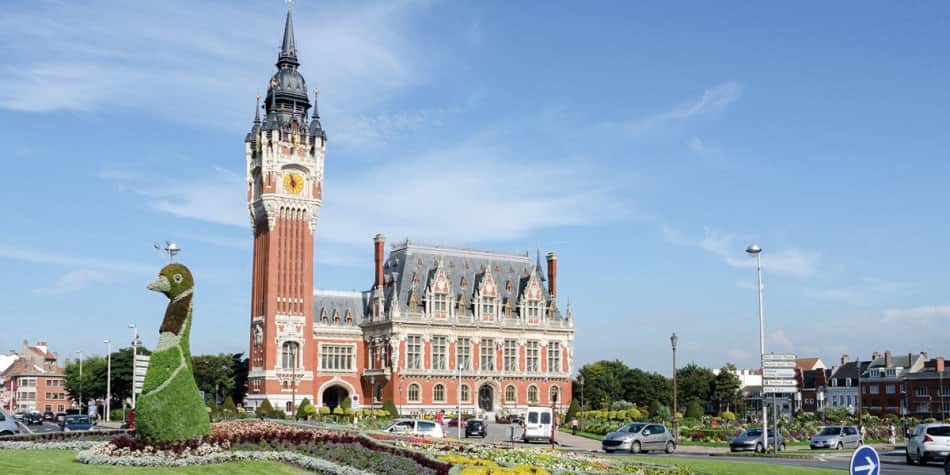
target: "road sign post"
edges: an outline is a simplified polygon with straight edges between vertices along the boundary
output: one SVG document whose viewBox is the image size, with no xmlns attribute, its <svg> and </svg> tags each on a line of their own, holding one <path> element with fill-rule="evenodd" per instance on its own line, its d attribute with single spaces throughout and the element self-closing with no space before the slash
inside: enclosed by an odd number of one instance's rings
<svg viewBox="0 0 950 475">
<path fill-rule="evenodd" d="M 879 455 L 873 447 L 865 445 L 856 449 L 852 454 L 849 465 L 849 473 L 852 475 L 880 475 L 880 462 Z"/>
<path fill-rule="evenodd" d="M 777 394 L 795 393 L 798 389 L 796 378 L 796 364 L 797 356 L 793 354 L 764 354 L 762 363 L 763 367 L 762 381 L 763 395 L 763 407 L 766 400 L 765 395 L 771 394 L 772 402 L 773 450 L 776 454 L 780 448 L 778 422 Z M 763 427 L 763 432 L 768 436 L 768 427 Z"/>
</svg>

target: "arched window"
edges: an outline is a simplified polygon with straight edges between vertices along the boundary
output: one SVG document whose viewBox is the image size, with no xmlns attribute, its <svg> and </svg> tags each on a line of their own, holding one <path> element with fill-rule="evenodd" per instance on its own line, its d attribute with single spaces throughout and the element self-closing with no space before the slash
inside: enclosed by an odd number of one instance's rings
<svg viewBox="0 0 950 475">
<path fill-rule="evenodd" d="M 508 385 L 505 390 L 505 402 L 515 403 L 517 399 L 516 390 L 514 385 Z"/>
<path fill-rule="evenodd" d="M 553 385 L 550 387 L 549 394 L 549 401 L 553 402 L 560 399 L 559 396 L 560 389 L 557 385 Z"/>
<path fill-rule="evenodd" d="M 436 384 L 433 389 L 433 402 L 445 402 L 445 386 L 441 384 Z"/>
<path fill-rule="evenodd" d="M 286 408 L 286 412 L 291 413 L 292 413 L 293 410 L 292 403 L 291 401 L 287 401 L 285 406 Z"/>
<path fill-rule="evenodd" d="M 282 368 L 299 368 L 299 345 L 295 342 L 285 342 L 282 347 Z"/>
<path fill-rule="evenodd" d="M 411 402 L 420 402 L 420 386 L 414 383 L 409 385 L 408 392 L 408 400 Z"/>
<path fill-rule="evenodd" d="M 461 401 L 466 402 L 470 402 L 470 389 L 468 385 L 463 384 L 460 388 L 461 398 L 460 396 Z"/>
<path fill-rule="evenodd" d="M 534 385 L 529 385 L 527 392 L 527 396 L 529 404 L 538 404 L 538 388 Z"/>
</svg>

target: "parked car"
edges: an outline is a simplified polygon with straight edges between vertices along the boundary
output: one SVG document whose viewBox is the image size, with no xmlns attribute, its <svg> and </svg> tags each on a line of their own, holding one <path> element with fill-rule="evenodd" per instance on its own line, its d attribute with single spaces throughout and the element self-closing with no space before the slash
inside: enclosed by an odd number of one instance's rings
<svg viewBox="0 0 950 475">
<path fill-rule="evenodd" d="M 66 416 L 63 428 L 64 432 L 77 431 L 84 431 L 95 430 L 95 423 L 89 416 L 81 415 L 69 415 L 71 416 Z"/>
<path fill-rule="evenodd" d="M 618 430 L 607 434 L 602 441 L 602 447 L 605 452 L 611 453 L 617 450 L 629 451 L 633 453 L 638 453 L 652 451 L 664 451 L 668 453 L 673 453 L 676 443 L 672 433 L 662 424 L 637 422 L 633 422 L 625 425 Z"/>
<path fill-rule="evenodd" d="M 950 424 L 942 423 L 918 424 L 913 430 L 906 443 L 906 463 L 911 464 L 919 463 L 923 465 L 931 461 L 947 461 L 950 457 Z"/>
<path fill-rule="evenodd" d="M 43 414 L 43 420 L 54 421 L 55 419 L 55 414 L 50 410 L 46 410 Z"/>
<path fill-rule="evenodd" d="M 853 426 L 826 426 L 814 436 L 810 439 L 810 449 L 834 449 L 839 450 L 848 447 L 860 447 L 863 443 L 858 428 Z"/>
<path fill-rule="evenodd" d="M 65 418 L 67 414 L 63 412 L 56 413 L 55 420 L 55 421 L 58 425 L 63 426 L 65 419 Z"/>
<path fill-rule="evenodd" d="M 761 428 L 748 428 L 730 441 L 729 446 L 731 452 L 748 451 L 763 452 L 764 448 L 762 442 L 762 437 L 763 433 Z M 768 444 L 770 448 L 777 446 L 781 452 L 786 449 L 784 438 L 781 434 L 778 434 L 778 439 L 776 440 L 774 429 L 768 429 Z"/>
<path fill-rule="evenodd" d="M 471 419 L 465 422 L 465 437 L 475 436 L 479 436 L 483 438 L 487 437 L 487 422 L 483 420 L 479 419 Z"/>
<path fill-rule="evenodd" d="M 551 408 L 545 407 L 529 407 L 523 424 L 524 430 L 522 436 L 523 442 L 527 443 L 536 440 L 542 440 L 550 443 L 552 434 L 553 414 Z"/>
<path fill-rule="evenodd" d="M 417 419 L 400 418 L 395 420 L 382 431 L 387 432 L 418 435 L 436 438 L 443 438 L 444 434 L 441 426 L 433 421 L 428 421 Z"/>
<path fill-rule="evenodd" d="M 36 411 L 25 413 L 23 420 L 24 423 L 29 425 L 38 424 L 43 424 L 43 415 Z"/>
<path fill-rule="evenodd" d="M 15 416 L 11 416 L 5 412 L 0 411 L 0 436 L 13 435 L 19 433 L 19 428 L 17 424 Z"/>
</svg>

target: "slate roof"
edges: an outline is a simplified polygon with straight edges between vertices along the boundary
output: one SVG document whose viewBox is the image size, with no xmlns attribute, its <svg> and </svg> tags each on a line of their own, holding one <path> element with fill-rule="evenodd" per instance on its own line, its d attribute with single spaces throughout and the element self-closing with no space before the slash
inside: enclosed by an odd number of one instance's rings
<svg viewBox="0 0 950 475">
<path fill-rule="evenodd" d="M 552 299 L 545 285 L 543 272 L 536 263 L 532 263 L 528 253 L 502 253 L 405 242 L 393 244 L 390 253 L 384 264 L 386 312 L 390 311 L 393 293 L 398 292 L 396 301 L 400 304 L 400 312 L 420 312 L 424 310 L 426 290 L 436 276 L 436 272 L 440 262 L 448 280 L 456 303 L 464 296 L 466 304 L 466 315 L 472 315 L 473 301 L 477 290 L 490 271 L 498 289 L 499 303 L 511 302 L 513 316 L 518 313 L 518 304 L 533 275 L 540 285 L 545 307 L 549 306 Z M 412 291 L 416 292 L 416 309 L 408 308 Z M 559 309 L 550 319 L 563 319 Z"/>
<path fill-rule="evenodd" d="M 335 312 L 338 312 L 340 320 L 340 325 L 345 325 L 347 310 L 352 314 L 352 325 L 356 326 L 360 324 L 367 312 L 370 292 L 348 291 L 314 290 L 314 310 L 313 314 L 314 322 L 320 324 L 324 310 L 331 325 L 334 321 Z"/>
<path fill-rule="evenodd" d="M 838 379 L 838 386 L 844 386 L 847 378 L 852 378 L 852 384 L 856 384 L 858 377 L 858 361 L 852 361 L 837 367 L 833 370 L 832 377 L 828 379 Z M 860 364 L 863 373 L 869 365 L 870 361 L 861 361 Z"/>
</svg>

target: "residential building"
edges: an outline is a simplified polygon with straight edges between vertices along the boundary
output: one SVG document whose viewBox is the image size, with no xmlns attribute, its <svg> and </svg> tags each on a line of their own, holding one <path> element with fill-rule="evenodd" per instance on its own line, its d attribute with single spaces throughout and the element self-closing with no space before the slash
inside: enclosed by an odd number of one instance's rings
<svg viewBox="0 0 950 475">
<path fill-rule="evenodd" d="M 841 364 L 832 368 L 826 397 L 827 403 L 826 407 L 833 408 L 846 408 L 850 413 L 855 414 L 858 409 L 859 403 L 859 385 L 860 374 L 870 365 L 871 361 L 850 361 L 848 355 L 841 356 Z"/>
<path fill-rule="evenodd" d="M 808 412 L 815 412 L 824 410 L 827 403 L 827 390 L 829 386 L 829 380 L 831 376 L 831 370 L 825 369 L 822 362 L 821 367 L 814 369 L 800 369 L 796 368 L 796 378 L 798 387 L 798 391 L 795 395 L 795 405 L 796 411 L 800 410 Z"/>
<path fill-rule="evenodd" d="M 906 388 L 905 398 L 907 411 L 906 415 L 923 419 L 928 418 L 935 418 L 939 420 L 946 420 L 950 413 L 950 371 L 946 366 L 943 356 L 926 361 L 920 370 L 905 374 L 904 381 Z"/>
<path fill-rule="evenodd" d="M 407 241 L 393 245 L 387 259 L 383 235 L 374 237 L 374 280 L 370 289 L 363 291 L 314 290 L 313 238 L 322 202 L 326 133 L 322 127 L 315 93 L 312 102 L 299 67 L 291 15 L 288 11 L 276 70 L 269 83 L 260 118 L 260 107 L 245 141 L 247 197 L 254 238 L 249 346 L 250 365 L 246 403 L 252 410 L 265 400 L 289 412 L 305 396 L 319 406 L 338 407 L 346 398 L 355 406 L 379 407 L 390 399 L 405 413 L 462 407 L 466 411 L 486 414 L 523 409 L 532 404 L 567 406 L 570 402 L 574 325 L 570 304 L 563 314 L 557 304 L 557 254 L 547 253 L 545 274 L 539 255 L 533 264 L 527 253 L 515 254 L 427 245 Z"/>
<path fill-rule="evenodd" d="M 893 356 L 889 350 L 882 355 L 876 352 L 872 354 L 872 360 L 862 373 L 860 382 L 861 410 L 877 416 L 888 415 L 905 415 L 907 411 L 907 403 L 905 378 L 910 374 L 920 371 L 928 360 L 927 353 L 922 353 L 915 355 L 910 353 L 905 356 Z"/>
<path fill-rule="evenodd" d="M 65 388 L 65 380 L 63 368 L 57 365 L 57 356 L 50 351 L 45 341 L 40 341 L 35 345 L 31 346 L 28 342 L 23 341 L 23 350 L 13 362 L 3 373 L 4 387 L 12 399 L 12 404 L 14 411 L 63 412 L 67 408 L 71 406 L 72 402 Z"/>
<path fill-rule="evenodd" d="M 4 375 L 6 371 L 20 356 L 12 349 L 8 355 L 0 355 L 0 406 L 5 410 L 10 410 L 13 408 L 12 401 L 11 392 L 6 389 L 7 388 L 6 379 Z"/>
</svg>

